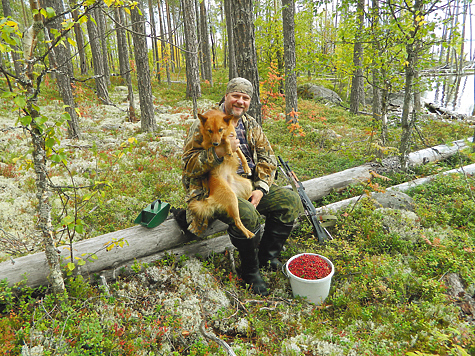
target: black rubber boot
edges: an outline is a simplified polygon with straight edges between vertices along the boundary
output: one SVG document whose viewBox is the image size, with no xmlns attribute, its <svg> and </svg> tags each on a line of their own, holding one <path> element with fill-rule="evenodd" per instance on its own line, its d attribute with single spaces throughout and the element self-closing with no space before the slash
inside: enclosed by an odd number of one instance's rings
<svg viewBox="0 0 475 356">
<path fill-rule="evenodd" d="M 275 271 L 281 270 L 283 265 L 279 260 L 280 255 L 284 245 L 292 230 L 294 224 L 284 224 L 274 220 L 266 221 L 264 232 L 259 247 L 258 258 L 260 267 L 269 269 Z"/>
<path fill-rule="evenodd" d="M 267 285 L 260 274 L 258 256 L 258 246 L 261 235 L 260 228 L 252 239 L 234 237 L 228 230 L 231 242 L 238 250 L 241 263 L 241 271 L 240 276 L 250 287 L 255 294 L 266 296 L 268 295 Z"/>
<path fill-rule="evenodd" d="M 185 236 L 190 240 L 201 240 L 203 239 L 199 237 L 188 230 L 189 224 L 186 219 L 186 210 L 182 208 L 176 208 L 172 207 L 171 206 L 170 211 L 173 215 L 180 229 Z"/>
</svg>

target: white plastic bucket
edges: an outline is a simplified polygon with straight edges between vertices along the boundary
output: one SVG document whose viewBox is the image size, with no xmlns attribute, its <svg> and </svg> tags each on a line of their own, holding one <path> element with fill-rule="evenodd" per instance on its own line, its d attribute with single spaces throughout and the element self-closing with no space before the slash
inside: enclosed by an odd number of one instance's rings
<svg viewBox="0 0 475 356">
<path fill-rule="evenodd" d="M 331 280 L 334 273 L 334 267 L 331 261 L 327 257 L 312 253 L 303 253 L 294 256 L 288 260 L 285 266 L 285 275 L 289 278 L 292 289 L 293 295 L 294 296 L 306 297 L 308 301 L 317 305 L 321 305 L 328 296 L 331 284 Z M 303 255 L 313 255 L 321 258 L 327 262 L 331 269 L 330 274 L 324 278 L 312 280 L 304 279 L 294 275 L 289 270 L 289 264 L 296 258 Z"/>
</svg>

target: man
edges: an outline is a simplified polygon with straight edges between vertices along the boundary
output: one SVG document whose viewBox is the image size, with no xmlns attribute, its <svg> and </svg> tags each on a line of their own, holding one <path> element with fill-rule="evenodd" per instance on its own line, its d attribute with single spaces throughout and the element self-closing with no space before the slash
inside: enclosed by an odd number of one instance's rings
<svg viewBox="0 0 475 356">
<path fill-rule="evenodd" d="M 260 273 L 260 268 L 268 268 L 275 271 L 281 269 L 282 264 L 278 259 L 302 206 L 299 196 L 291 190 L 279 187 L 273 184 L 277 163 L 274 153 L 261 127 L 256 120 L 247 114 L 253 92 L 253 85 L 245 78 L 234 78 L 228 83 L 224 100 L 220 107 L 225 113 L 233 115 L 232 123 L 236 129 L 237 137 L 230 137 L 233 152 L 239 146 L 246 157 L 249 165 L 253 172 L 251 179 L 253 184 L 253 191 L 249 201 L 239 198 L 239 210 L 241 219 L 246 228 L 256 235 L 248 240 L 235 225 L 232 219 L 225 213 L 216 214 L 215 218 L 229 224 L 228 232 L 231 242 L 238 250 L 241 262 L 241 278 L 250 285 L 254 293 L 265 296 L 269 294 L 267 286 Z M 223 162 L 224 147 L 220 146 L 204 150 L 201 146 L 203 138 L 199 130 L 199 119 L 190 128 L 182 156 L 183 172 L 182 180 L 187 193 L 186 200 L 188 204 L 195 199 L 205 199 L 209 193 L 205 184 L 209 170 Z M 187 209 L 187 220 L 190 224 L 188 230 L 199 236 L 207 229 L 209 221 L 200 221 Z M 262 233 L 260 224 L 261 214 L 266 217 L 265 228 Z M 244 174 L 240 166 L 237 174 Z"/>
</svg>

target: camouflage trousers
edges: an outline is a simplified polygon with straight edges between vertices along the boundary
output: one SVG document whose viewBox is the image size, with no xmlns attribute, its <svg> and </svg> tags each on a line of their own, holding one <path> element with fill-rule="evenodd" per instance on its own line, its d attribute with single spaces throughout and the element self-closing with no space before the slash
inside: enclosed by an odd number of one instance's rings
<svg viewBox="0 0 475 356">
<path fill-rule="evenodd" d="M 303 210 L 303 207 L 299 195 L 292 190 L 274 185 L 272 185 L 269 190 L 268 194 L 264 195 L 256 208 L 248 201 L 238 197 L 238 202 L 241 221 L 248 230 L 255 232 L 260 225 L 261 221 L 261 215 L 265 216 L 267 221 L 271 220 L 275 223 L 289 224 L 293 222 Z M 239 238 L 244 236 L 240 230 L 236 228 L 233 220 L 225 212 L 217 213 L 214 217 L 229 225 L 228 232 L 234 236 Z"/>
</svg>

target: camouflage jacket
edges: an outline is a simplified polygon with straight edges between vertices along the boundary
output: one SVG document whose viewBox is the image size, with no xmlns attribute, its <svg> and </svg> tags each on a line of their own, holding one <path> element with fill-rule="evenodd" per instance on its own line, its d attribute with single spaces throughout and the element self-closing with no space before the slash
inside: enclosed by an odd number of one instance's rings
<svg viewBox="0 0 475 356">
<path fill-rule="evenodd" d="M 186 203 L 188 204 L 195 199 L 204 199 L 209 196 L 209 190 L 207 184 L 208 171 L 222 163 L 223 159 L 217 157 L 214 147 L 204 150 L 201 145 L 203 138 L 199 129 L 200 120 L 198 118 L 191 126 L 187 137 L 184 144 L 184 150 L 182 156 L 182 167 L 183 169 L 182 180 L 186 193 Z M 267 192 L 274 180 L 277 163 L 275 156 L 270 144 L 261 127 L 254 118 L 244 113 L 241 119 L 245 127 L 247 140 L 251 154 L 256 165 L 253 177 L 253 184 L 254 188 L 261 187 Z M 199 237 L 208 227 L 209 221 L 199 221 L 188 208 L 187 211 L 187 219 L 191 224 L 188 229 Z"/>
</svg>

